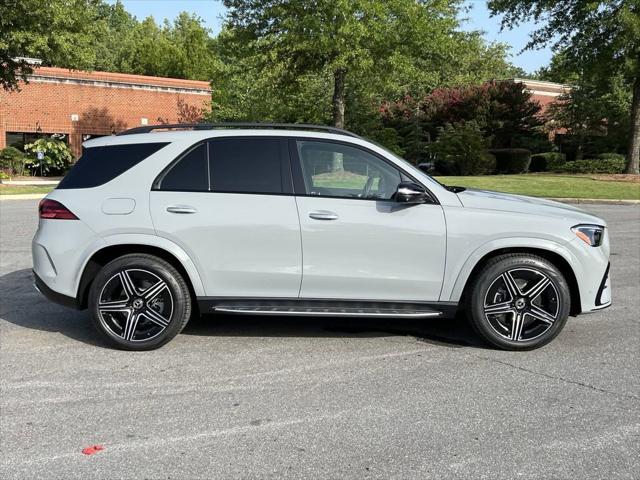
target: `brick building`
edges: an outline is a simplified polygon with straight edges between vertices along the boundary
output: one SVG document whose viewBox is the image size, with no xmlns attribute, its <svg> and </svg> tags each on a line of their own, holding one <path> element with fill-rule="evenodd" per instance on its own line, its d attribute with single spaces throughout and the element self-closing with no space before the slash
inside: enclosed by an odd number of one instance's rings
<svg viewBox="0 0 640 480">
<path fill-rule="evenodd" d="M 544 113 L 550 104 L 558 100 L 559 97 L 570 92 L 571 87 L 568 85 L 545 81 L 517 78 L 508 81 L 516 83 L 523 83 L 526 90 L 532 94 L 532 100 L 537 101 L 542 108 L 542 113 Z"/>
<path fill-rule="evenodd" d="M 85 72 L 49 67 L 38 67 L 29 78 L 29 83 L 20 83 L 20 91 L 7 92 L 0 89 L 0 149 L 12 145 L 20 147 L 40 136 L 54 135 L 68 143 L 76 156 L 80 155 L 82 142 L 90 138 L 113 134 L 124 129 L 149 124 L 184 121 L 184 112 L 192 112 L 209 107 L 211 96 L 210 86 L 208 82 L 103 72 Z"/>
</svg>

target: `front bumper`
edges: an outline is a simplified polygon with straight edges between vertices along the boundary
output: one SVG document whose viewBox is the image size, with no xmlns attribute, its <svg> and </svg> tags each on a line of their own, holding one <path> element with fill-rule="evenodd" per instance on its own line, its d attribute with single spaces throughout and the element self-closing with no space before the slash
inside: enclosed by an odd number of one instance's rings
<svg viewBox="0 0 640 480">
<path fill-rule="evenodd" d="M 606 308 L 610 306 L 612 302 L 611 294 L 610 271 L 610 262 L 607 267 L 596 296 L 595 303 L 595 308 L 592 310 L 600 310 Z"/>
<path fill-rule="evenodd" d="M 80 305 L 76 298 L 72 297 L 56 292 L 47 286 L 37 274 L 33 270 L 34 280 L 34 288 L 38 291 L 48 299 L 54 302 L 67 307 L 77 309 L 81 309 Z"/>
</svg>

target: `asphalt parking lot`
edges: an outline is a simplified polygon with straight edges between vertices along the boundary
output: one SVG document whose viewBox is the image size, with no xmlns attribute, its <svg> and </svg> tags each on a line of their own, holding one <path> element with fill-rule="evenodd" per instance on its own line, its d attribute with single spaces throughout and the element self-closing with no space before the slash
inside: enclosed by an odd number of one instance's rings
<svg viewBox="0 0 640 480">
<path fill-rule="evenodd" d="M 208 317 L 193 325 L 161 350 L 145 353 L 113 351 L 100 343 L 88 322 L 87 314 L 49 303 L 32 288 L 30 242 L 36 227 L 36 201 L 0 201 L 0 292 L 1 478 L 148 478 L 171 479 L 222 478 L 526 478 L 639 478 L 640 462 L 640 207 L 584 205 L 610 222 L 612 242 L 613 307 L 599 313 L 573 318 L 555 342 L 539 350 L 521 353 L 500 352 L 481 345 L 463 321 L 320 320 L 235 317 Z M 97 443 L 105 450 L 87 457 L 80 450 Z"/>
</svg>

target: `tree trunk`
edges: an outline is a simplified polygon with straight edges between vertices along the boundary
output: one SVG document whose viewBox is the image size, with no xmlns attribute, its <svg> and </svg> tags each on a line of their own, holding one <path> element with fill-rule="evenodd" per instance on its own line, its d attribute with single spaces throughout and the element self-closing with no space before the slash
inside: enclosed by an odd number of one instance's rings
<svg viewBox="0 0 640 480">
<path fill-rule="evenodd" d="M 633 88 L 633 92 L 631 114 L 631 129 L 627 156 L 626 173 L 631 174 L 639 174 L 640 140 L 640 74 L 635 79 Z"/>
<path fill-rule="evenodd" d="M 583 132 L 581 132 L 578 137 L 578 143 L 576 149 L 575 156 L 575 160 L 581 160 L 583 159 L 584 151 L 584 142 L 585 136 Z"/>
<path fill-rule="evenodd" d="M 333 106 L 333 125 L 338 128 L 344 128 L 345 102 L 345 86 L 346 68 L 338 68 L 334 73 L 334 88 L 332 104 Z"/>
</svg>

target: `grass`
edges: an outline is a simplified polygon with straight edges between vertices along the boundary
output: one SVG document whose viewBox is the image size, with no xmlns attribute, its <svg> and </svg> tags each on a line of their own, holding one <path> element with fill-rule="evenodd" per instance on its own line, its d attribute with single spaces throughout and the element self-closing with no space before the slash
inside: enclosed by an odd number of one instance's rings
<svg viewBox="0 0 640 480">
<path fill-rule="evenodd" d="M 540 197 L 573 198 L 613 199 L 625 199 L 640 200 L 640 182 L 606 180 L 587 175 L 537 174 L 518 175 L 462 176 L 443 176 L 435 177 L 441 182 L 448 185 L 482 189 Z"/>
<path fill-rule="evenodd" d="M 46 194 L 50 192 L 56 186 L 52 185 L 41 185 L 37 186 L 21 185 L 4 185 L 0 184 L 0 196 L 10 195 L 25 194 Z"/>
</svg>

